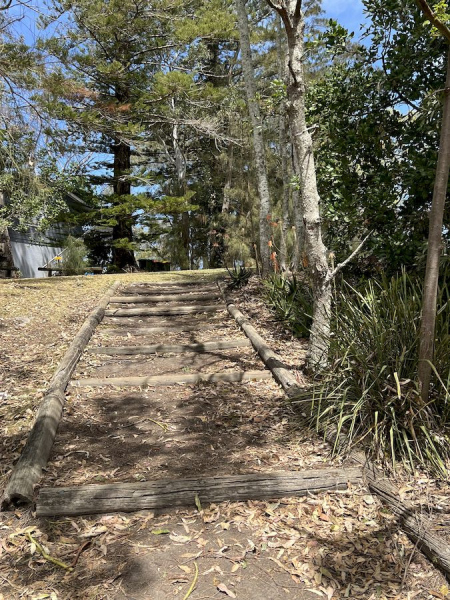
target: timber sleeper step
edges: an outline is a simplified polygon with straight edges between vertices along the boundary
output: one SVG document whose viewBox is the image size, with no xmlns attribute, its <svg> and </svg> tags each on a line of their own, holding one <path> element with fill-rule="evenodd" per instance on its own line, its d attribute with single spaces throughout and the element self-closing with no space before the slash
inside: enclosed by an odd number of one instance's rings
<svg viewBox="0 0 450 600">
<path fill-rule="evenodd" d="M 203 504 L 231 501 L 238 501 L 295 497 L 331 490 L 346 489 L 349 483 L 357 484 L 362 482 L 362 472 L 360 468 L 320 469 L 304 471 L 295 471 L 195 478 L 173 480 L 167 479 L 145 482 L 88 485 L 79 487 L 41 488 L 36 505 L 37 517 L 109 513 L 121 511 L 130 512 L 148 509 L 164 509 L 177 506 L 195 506 L 197 498 Z"/>
<path fill-rule="evenodd" d="M 200 323 L 196 325 L 178 325 L 174 326 L 170 325 L 162 326 L 148 327 L 110 328 L 99 328 L 100 333 L 117 336 L 142 336 L 156 333 L 179 332 L 188 332 L 202 330 L 207 330 L 216 327 L 216 324 L 211 323 L 209 324 L 204 324 Z"/>
<path fill-rule="evenodd" d="M 134 294 L 138 295 L 142 294 L 147 295 L 164 295 L 169 294 L 180 295 L 184 294 L 188 295 L 193 294 L 204 294 L 217 292 L 218 286 L 216 285 L 205 287 L 198 287 L 194 286 L 186 287 L 174 287 L 172 288 L 164 287 L 159 288 L 155 287 L 129 287 L 121 290 L 122 295 L 129 294 Z"/>
<path fill-rule="evenodd" d="M 225 309 L 225 304 L 218 304 L 216 305 L 197 305 L 173 307 L 161 308 L 124 308 L 105 310 L 105 316 L 110 317 L 148 316 L 178 315 L 217 312 Z"/>
<path fill-rule="evenodd" d="M 165 386 L 177 384 L 195 384 L 203 382 L 244 382 L 270 379 L 272 376 L 271 370 L 256 370 L 252 371 L 231 371 L 227 372 L 203 374 L 204 373 L 190 374 L 169 374 L 157 376 L 132 377 L 112 378 L 99 378 L 75 379 L 69 384 L 73 387 L 101 387 L 105 386 L 126 387 L 137 386 L 135 387 L 160 386 Z"/>
<path fill-rule="evenodd" d="M 137 346 L 107 347 L 103 346 L 90 348 L 86 351 L 93 354 L 120 355 L 130 355 L 176 353 L 194 352 L 199 353 L 206 353 L 221 350 L 248 347 L 252 346 L 250 340 L 246 339 L 228 340 L 216 342 L 210 342 L 187 344 L 156 344 L 145 346 Z"/>
<path fill-rule="evenodd" d="M 130 295 L 115 296 L 110 299 L 110 303 L 114 304 L 123 303 L 141 303 L 174 302 L 180 302 L 204 300 L 215 300 L 221 297 L 220 292 L 215 293 L 199 294 L 198 293 L 186 294 L 180 294 L 174 295 L 170 294 L 164 295 L 152 295 L 148 294 Z"/>
</svg>

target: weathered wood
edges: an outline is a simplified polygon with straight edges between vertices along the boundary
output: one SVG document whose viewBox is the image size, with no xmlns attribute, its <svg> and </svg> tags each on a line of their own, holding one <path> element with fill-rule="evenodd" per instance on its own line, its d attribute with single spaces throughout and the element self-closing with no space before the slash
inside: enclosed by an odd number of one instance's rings
<svg viewBox="0 0 450 600">
<path fill-rule="evenodd" d="M 76 387 L 95 387 L 110 386 L 123 387 L 136 386 L 140 387 L 153 386 L 166 386 L 180 383 L 195 384 L 202 382 L 242 382 L 256 380 L 270 379 L 272 376 L 271 372 L 267 370 L 260 370 L 256 371 L 234 371 L 218 373 L 204 374 L 167 374 L 159 376 L 137 377 L 107 378 L 95 378 L 72 380 L 70 385 Z"/>
<path fill-rule="evenodd" d="M 105 316 L 112 317 L 148 316 L 180 315 L 189 314 L 201 313 L 216 312 L 224 309 L 224 305 L 200 305 L 159 308 L 135 308 L 129 309 L 125 308 L 117 309 L 110 309 L 105 312 Z"/>
<path fill-rule="evenodd" d="M 186 352 L 205 353 L 221 350 L 246 347 L 252 346 L 250 340 L 245 339 L 239 340 L 228 340 L 216 342 L 208 342 L 188 344 L 156 344 L 145 346 L 100 347 L 92 347 L 87 350 L 89 353 L 111 355 L 130 355 L 174 353 L 182 353 Z"/>
<path fill-rule="evenodd" d="M 401 499 L 399 489 L 378 469 L 369 461 L 363 452 L 352 452 L 349 457 L 362 466 L 364 475 L 370 490 L 379 497 L 398 518 L 400 527 L 431 561 L 450 577 L 450 545 L 441 537 L 433 533 L 433 526 L 430 520 L 420 513 L 418 509 L 409 502 Z M 270 350 L 264 340 L 248 322 L 243 315 L 232 303 L 228 301 L 227 309 L 240 325 L 267 366 L 290 398 L 294 397 L 301 389 L 298 383 L 289 371 L 285 368 L 277 355 Z M 332 446 L 336 442 L 337 430 L 328 430 L 324 435 Z M 306 412 L 308 407 L 304 406 Z"/>
<path fill-rule="evenodd" d="M 133 295 L 164 295 L 168 294 L 178 295 L 187 294 L 185 295 L 193 294 L 212 293 L 217 290 L 217 285 L 213 284 L 206 286 L 195 286 L 191 284 L 188 286 L 181 286 L 176 287 L 164 286 L 160 285 L 130 286 L 120 291 L 124 295 L 130 294 Z"/>
<path fill-rule="evenodd" d="M 270 369 L 274 377 L 283 388 L 286 393 L 290 395 L 290 388 L 298 392 L 298 383 L 297 381 L 279 355 L 272 351 L 265 341 L 237 307 L 224 296 L 228 312 L 237 322 L 249 339 L 266 366 Z"/>
<path fill-rule="evenodd" d="M 81 355 L 88 343 L 96 327 L 103 317 L 110 297 L 114 294 L 120 283 L 116 281 L 103 297 L 99 304 L 88 317 L 73 340 L 58 366 L 46 392 L 27 440 L 19 459 L 14 468 L 10 479 L 2 497 L 1 509 L 4 510 L 16 503 L 29 503 L 33 500 L 34 486 L 41 477 L 42 469 L 46 466 L 61 417 L 65 399 L 64 392 Z"/>
<path fill-rule="evenodd" d="M 146 303 L 169 302 L 184 302 L 208 300 L 216 300 L 220 295 L 219 291 L 216 293 L 210 293 L 200 294 L 196 293 L 188 294 L 182 294 L 152 295 L 148 294 L 132 295 L 128 295 L 112 297 L 110 301 L 111 304 L 124 303 Z"/>
<path fill-rule="evenodd" d="M 363 474 L 370 490 L 380 498 L 388 507 L 393 514 L 398 518 L 399 526 L 427 557 L 450 578 L 450 546 L 446 540 L 433 532 L 433 523 L 422 512 L 422 506 L 415 506 L 408 501 L 401 499 L 399 489 L 385 476 L 383 472 L 368 461 L 364 453 L 360 452 L 354 452 L 349 456 L 363 467 Z"/>
<path fill-rule="evenodd" d="M 259 474 L 236 475 L 173 480 L 169 479 L 145 482 L 111 484 L 61 488 L 42 488 L 39 493 L 36 508 L 37 516 L 54 516 L 109 513 L 119 511 L 128 512 L 148 509 L 167 508 L 177 506 L 195 506 L 196 494 L 202 505 L 214 502 L 233 501 L 241 501 L 253 499 L 271 499 L 287 497 L 296 497 L 330 490 L 345 489 L 349 483 L 356 484 L 361 482 L 362 477 L 360 468 L 340 469 L 319 469 L 301 472 L 300 471 Z"/>
<path fill-rule="evenodd" d="M 157 333 L 176 332 L 186 332 L 211 329 L 217 325 L 210 323 L 204 324 L 203 322 L 196 325 L 163 326 L 155 327 L 139 327 L 141 328 L 133 327 L 128 328 L 123 327 L 119 328 L 102 328 L 100 331 L 105 334 L 117 336 L 130 336 L 128 335 L 139 336 Z"/>
</svg>

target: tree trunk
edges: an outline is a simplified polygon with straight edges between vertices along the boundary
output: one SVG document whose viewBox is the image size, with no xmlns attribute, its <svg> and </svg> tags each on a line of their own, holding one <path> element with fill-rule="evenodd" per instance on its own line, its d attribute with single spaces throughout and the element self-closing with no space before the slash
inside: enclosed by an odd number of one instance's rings
<svg viewBox="0 0 450 600">
<path fill-rule="evenodd" d="M 271 209 L 265 154 L 264 143 L 262 132 L 262 121 L 258 103 L 256 97 L 254 74 L 251 57 L 251 50 L 247 14 L 244 0 L 234 0 L 237 12 L 241 51 L 241 60 L 249 114 L 253 132 L 253 142 L 258 190 L 260 200 L 259 227 L 260 251 L 263 274 L 270 271 L 270 261 L 269 242 L 270 234 L 268 217 Z"/>
<path fill-rule="evenodd" d="M 313 367 L 324 368 L 327 364 L 329 340 L 331 297 L 331 281 L 326 249 L 322 239 L 320 212 L 319 208 L 320 200 L 317 188 L 312 138 L 308 130 L 305 112 L 305 87 L 303 61 L 304 55 L 304 16 L 300 8 L 300 2 L 291 0 L 287 4 L 283 4 L 277 9 L 284 22 L 287 36 L 289 80 L 287 88 L 287 101 L 289 122 L 293 146 L 295 174 L 297 178 L 300 192 L 300 208 L 303 221 L 303 228 L 305 251 L 312 280 L 314 301 L 313 317 L 308 354 L 308 363 Z"/>
<path fill-rule="evenodd" d="M 129 175 L 131 167 L 131 149 L 128 144 L 117 139 L 113 145 L 114 167 L 114 179 L 113 188 L 117 205 L 128 202 L 128 197 L 131 193 L 131 185 L 129 179 Z M 132 226 L 133 220 L 132 214 L 117 214 L 117 224 L 113 226 L 113 243 L 116 242 L 117 246 L 113 245 L 113 263 L 120 268 L 135 267 L 136 263 L 133 250 L 128 247 L 123 247 L 122 241 L 131 243 L 133 238 Z"/>
<path fill-rule="evenodd" d="M 182 196 L 186 195 L 186 161 L 179 142 L 178 124 L 176 122 L 172 128 L 172 142 L 175 156 L 176 184 L 175 195 Z M 186 256 L 186 264 L 188 269 L 192 269 L 191 243 L 190 234 L 190 216 L 188 211 L 182 212 L 182 240 L 183 246 Z M 175 109 L 175 102 L 172 98 L 172 108 Z"/>
<path fill-rule="evenodd" d="M 228 148 L 227 157 L 227 174 L 225 183 L 223 191 L 223 199 L 221 212 L 226 214 L 229 212 L 231 203 L 230 191 L 232 187 L 233 158 L 234 152 L 234 146 L 230 143 Z"/>
<path fill-rule="evenodd" d="M 447 192 L 450 163 L 450 49 L 447 59 L 447 71 L 444 96 L 444 102 L 437 167 L 436 172 L 432 204 L 429 220 L 429 230 L 427 260 L 424 287 L 418 372 L 418 376 L 421 387 L 421 395 L 424 402 L 428 401 L 431 376 L 431 362 L 433 361 L 435 328 L 439 271 L 439 263 L 442 245 L 443 219 Z"/>
<path fill-rule="evenodd" d="M 289 226 L 290 179 L 288 144 L 288 128 L 286 118 L 286 107 L 284 101 L 281 106 L 279 121 L 279 142 L 281 163 L 282 183 L 281 229 L 280 234 L 280 255 L 279 259 L 280 267 L 284 272 L 288 268 L 287 245 L 287 234 Z M 280 18 L 277 24 L 277 50 L 279 77 L 281 81 L 285 82 L 287 73 L 286 54 L 284 47 L 282 29 L 283 25 Z"/>
</svg>

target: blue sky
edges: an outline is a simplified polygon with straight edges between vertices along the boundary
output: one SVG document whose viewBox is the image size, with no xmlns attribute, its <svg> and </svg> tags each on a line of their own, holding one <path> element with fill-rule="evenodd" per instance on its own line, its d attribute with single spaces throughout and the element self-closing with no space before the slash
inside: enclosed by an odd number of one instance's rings
<svg viewBox="0 0 450 600">
<path fill-rule="evenodd" d="M 356 40 L 359 37 L 361 24 L 365 23 L 365 17 L 363 13 L 363 3 L 359 0 L 323 0 L 322 5 L 325 18 L 331 18 L 336 20 L 343 26 L 349 30 L 354 32 Z"/>
<path fill-rule="evenodd" d="M 363 12 L 363 6 L 361 0 L 323 0 L 322 5 L 324 12 L 324 17 L 334 19 L 349 30 L 355 32 L 355 39 L 359 38 L 361 25 L 365 20 Z M 15 29 L 24 36 L 26 41 L 32 45 L 39 32 L 36 26 L 35 20 L 38 16 L 37 11 L 31 10 L 25 11 L 20 5 L 13 9 L 15 15 L 26 13 L 27 17 L 15 25 Z M 45 11 L 43 0 L 34 0 L 30 5 L 38 6 Z"/>
</svg>

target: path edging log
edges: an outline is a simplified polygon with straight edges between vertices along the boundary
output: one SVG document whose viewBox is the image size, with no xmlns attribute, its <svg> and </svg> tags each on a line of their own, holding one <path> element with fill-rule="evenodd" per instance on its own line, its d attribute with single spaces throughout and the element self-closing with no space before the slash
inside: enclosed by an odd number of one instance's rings
<svg viewBox="0 0 450 600">
<path fill-rule="evenodd" d="M 215 503 L 225 501 L 239 501 L 282 498 L 287 496 L 294 497 L 331 490 L 347 489 L 349 483 L 358 484 L 362 482 L 361 468 L 352 468 L 346 469 L 317 469 L 305 471 L 263 473 L 182 479 L 167 479 L 144 482 L 105 484 L 94 484 L 74 487 L 42 488 L 39 493 L 36 508 L 37 516 L 66 516 L 120 512 L 194 505 L 197 497 L 201 504 Z"/>
<path fill-rule="evenodd" d="M 432 522 L 425 516 L 420 514 L 413 504 L 405 500 L 401 500 L 398 488 L 386 477 L 384 473 L 369 461 L 364 453 L 353 451 L 349 457 L 362 466 L 365 479 L 370 490 L 382 500 L 399 520 L 399 525 L 412 541 L 430 560 L 437 567 L 449 578 L 450 574 L 450 545 L 441 537 L 432 532 Z M 249 339 L 267 367 L 271 370 L 275 378 L 280 384 L 288 397 L 293 398 L 300 390 L 299 384 L 283 363 L 280 357 L 269 348 L 264 340 L 250 324 L 248 320 L 227 297 L 222 287 L 218 284 L 227 305 L 227 310 L 235 319 Z M 325 436 L 328 442 L 333 445 L 336 440 L 337 431 L 325 431 Z"/>
<path fill-rule="evenodd" d="M 86 319 L 61 360 L 51 380 L 37 413 L 36 418 L 28 436 L 27 441 L 13 470 L 1 500 L 1 510 L 5 510 L 15 504 L 20 503 L 32 503 L 34 494 L 34 486 L 39 480 L 48 460 L 62 415 L 63 408 L 65 401 L 65 390 L 82 353 L 90 340 L 96 327 L 103 317 L 110 298 L 120 285 L 120 281 L 116 281 L 105 294 L 98 305 Z"/>
</svg>

